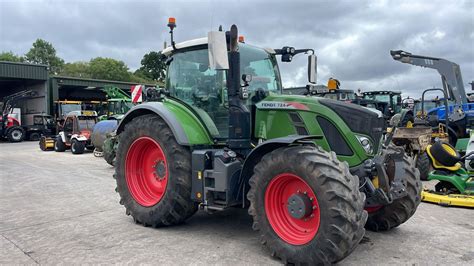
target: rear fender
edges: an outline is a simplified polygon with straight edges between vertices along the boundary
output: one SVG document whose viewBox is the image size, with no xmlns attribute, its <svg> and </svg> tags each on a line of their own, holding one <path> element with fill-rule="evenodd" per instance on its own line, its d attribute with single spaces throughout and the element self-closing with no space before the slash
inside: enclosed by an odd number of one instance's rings
<svg viewBox="0 0 474 266">
<path fill-rule="evenodd" d="M 71 137 L 71 143 L 73 139 L 74 140 L 81 141 L 86 141 L 88 140 L 87 137 L 86 137 L 82 135 L 77 134 L 73 134 Z"/>
<path fill-rule="evenodd" d="M 212 138 L 210 136 L 205 127 L 194 114 L 183 105 L 177 102 L 171 100 L 164 102 L 149 102 L 138 105 L 132 108 L 122 119 L 117 129 L 117 135 L 121 133 L 129 122 L 136 117 L 149 114 L 154 114 L 160 117 L 165 121 L 172 131 L 178 143 L 181 145 L 189 146 L 194 145 L 209 145 L 213 144 Z"/>
</svg>

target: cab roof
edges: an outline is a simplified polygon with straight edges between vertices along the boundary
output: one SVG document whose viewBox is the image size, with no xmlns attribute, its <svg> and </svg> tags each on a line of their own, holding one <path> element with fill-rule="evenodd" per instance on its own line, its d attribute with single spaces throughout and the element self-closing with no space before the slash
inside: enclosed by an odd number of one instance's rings
<svg viewBox="0 0 474 266">
<path fill-rule="evenodd" d="M 202 45 L 207 45 L 208 43 L 208 39 L 207 37 L 203 37 L 203 38 L 194 39 L 190 40 L 175 44 L 175 47 L 178 49 Z M 169 56 L 173 51 L 174 50 L 172 46 L 168 46 L 168 47 L 162 50 L 162 54 Z"/>
<path fill-rule="evenodd" d="M 208 38 L 206 37 L 202 37 L 204 38 L 199 38 L 186 41 L 174 44 L 177 49 L 181 49 L 191 47 L 203 45 L 207 45 L 208 43 Z M 162 50 L 162 54 L 169 56 L 173 53 L 174 50 L 172 46 L 169 46 Z M 273 54 L 275 54 L 275 50 L 271 48 L 261 48 L 264 50 L 268 53 Z"/>
</svg>

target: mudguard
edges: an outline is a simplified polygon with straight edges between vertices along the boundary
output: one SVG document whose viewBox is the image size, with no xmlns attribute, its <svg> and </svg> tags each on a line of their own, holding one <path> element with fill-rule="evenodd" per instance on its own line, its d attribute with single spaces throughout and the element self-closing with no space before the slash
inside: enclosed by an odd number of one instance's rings
<svg viewBox="0 0 474 266">
<path fill-rule="evenodd" d="M 245 180 L 250 178 L 253 173 L 253 170 L 255 166 L 261 159 L 264 155 L 278 148 L 288 146 L 295 143 L 306 143 L 314 145 L 312 141 L 318 139 L 322 139 L 323 136 L 316 135 L 310 136 L 292 135 L 284 137 L 271 139 L 260 144 L 252 150 L 246 158 L 241 171 L 240 180 Z"/>
<path fill-rule="evenodd" d="M 73 134 L 71 137 L 71 141 L 75 139 L 79 141 L 86 141 L 88 140 L 85 136 L 77 134 Z"/>
<path fill-rule="evenodd" d="M 117 129 L 117 136 L 124 130 L 126 124 L 136 117 L 148 114 L 155 114 L 162 118 L 165 121 L 172 131 L 176 139 L 179 144 L 188 146 L 195 145 L 207 145 L 214 144 L 204 125 L 199 120 L 187 107 L 177 102 L 168 99 L 166 102 L 148 102 L 136 106 L 127 112 L 121 121 Z"/>
</svg>

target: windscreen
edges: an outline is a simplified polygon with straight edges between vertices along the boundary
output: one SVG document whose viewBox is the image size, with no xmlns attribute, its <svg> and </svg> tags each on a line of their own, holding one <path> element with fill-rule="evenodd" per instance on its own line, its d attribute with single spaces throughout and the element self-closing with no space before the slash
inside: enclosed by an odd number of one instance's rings
<svg viewBox="0 0 474 266">
<path fill-rule="evenodd" d="M 79 116 L 78 119 L 78 124 L 79 130 L 92 130 L 96 122 L 96 119 L 92 117 L 83 116 Z"/>
</svg>

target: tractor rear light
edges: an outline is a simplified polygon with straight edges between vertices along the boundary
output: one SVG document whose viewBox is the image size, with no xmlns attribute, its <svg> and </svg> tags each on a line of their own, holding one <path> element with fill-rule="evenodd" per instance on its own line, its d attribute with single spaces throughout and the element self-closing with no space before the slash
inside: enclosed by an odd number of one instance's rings
<svg viewBox="0 0 474 266">
<path fill-rule="evenodd" d="M 238 37 L 238 41 L 241 43 L 245 43 L 245 39 L 243 35 L 241 35 Z"/>
</svg>

